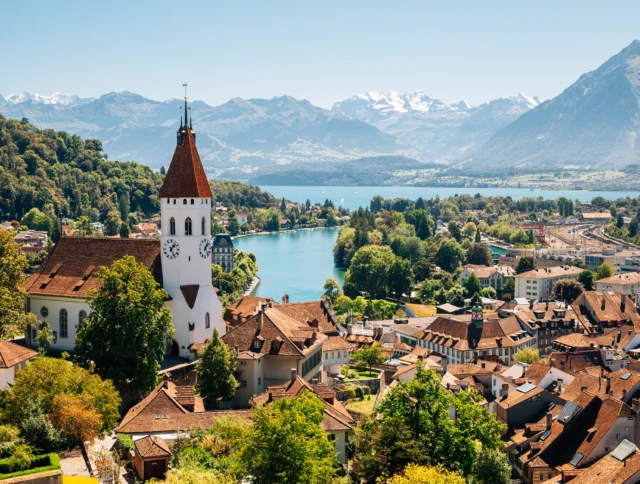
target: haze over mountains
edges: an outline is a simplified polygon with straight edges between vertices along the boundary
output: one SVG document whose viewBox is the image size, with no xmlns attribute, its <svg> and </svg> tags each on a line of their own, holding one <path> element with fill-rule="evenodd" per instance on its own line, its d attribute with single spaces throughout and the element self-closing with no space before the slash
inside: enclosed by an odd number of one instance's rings
<svg viewBox="0 0 640 484">
<path fill-rule="evenodd" d="M 463 101 L 449 104 L 419 91 L 404 94 L 395 92 L 367 92 L 336 103 L 330 111 L 288 96 L 265 99 L 235 98 L 217 107 L 198 101 L 190 103 L 201 156 L 209 174 L 248 180 L 269 180 L 275 184 L 279 176 L 297 178 L 296 172 L 315 171 L 321 165 L 323 176 L 342 170 L 348 179 L 357 179 L 357 169 L 383 171 L 388 163 L 388 172 L 453 167 L 496 172 L 508 167 L 518 167 L 547 169 L 573 165 L 581 167 L 621 167 L 639 162 L 640 154 L 637 141 L 640 131 L 640 42 L 635 41 L 597 69 L 582 76 L 557 97 L 545 102 L 522 94 L 498 99 L 474 107 Z M 183 100 L 155 101 L 130 92 L 108 93 L 96 99 L 58 93 L 47 96 L 25 93 L 0 98 L 0 115 L 20 119 L 25 116 L 38 127 L 65 130 L 82 136 L 100 139 L 112 159 L 135 160 L 157 168 L 168 164 L 174 145 Z M 384 176 L 375 178 L 384 184 Z"/>
</svg>

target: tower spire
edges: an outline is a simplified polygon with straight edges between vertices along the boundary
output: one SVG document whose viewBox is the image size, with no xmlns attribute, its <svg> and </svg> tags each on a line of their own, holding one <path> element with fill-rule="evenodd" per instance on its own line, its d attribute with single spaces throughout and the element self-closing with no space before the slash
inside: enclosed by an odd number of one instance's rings
<svg viewBox="0 0 640 484">
<path fill-rule="evenodd" d="M 187 87 L 188 85 L 186 81 L 185 82 L 183 85 L 183 86 L 185 89 L 184 99 L 185 109 L 184 113 L 185 115 L 185 126 L 186 126 L 188 122 L 187 115 L 188 111 L 187 104 L 187 98 L 188 100 L 187 93 Z"/>
</svg>

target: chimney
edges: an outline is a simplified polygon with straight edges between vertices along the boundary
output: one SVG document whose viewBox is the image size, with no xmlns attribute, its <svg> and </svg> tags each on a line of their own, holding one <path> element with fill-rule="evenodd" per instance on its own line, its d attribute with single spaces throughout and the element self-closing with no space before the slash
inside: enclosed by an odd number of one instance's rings
<svg viewBox="0 0 640 484">
<path fill-rule="evenodd" d="M 604 377 L 605 379 L 606 384 L 605 393 L 610 395 L 611 397 L 611 379 L 608 375 Z"/>
<path fill-rule="evenodd" d="M 262 332 L 263 326 L 264 315 L 264 311 L 260 311 L 258 315 L 258 328 L 257 326 L 258 333 Z"/>
<path fill-rule="evenodd" d="M 273 308 L 273 300 L 269 300 L 268 302 L 268 306 L 269 308 Z"/>
<path fill-rule="evenodd" d="M 627 390 L 623 388 L 622 391 L 622 397 L 624 400 L 625 395 L 626 397 L 627 391 Z"/>
<path fill-rule="evenodd" d="M 561 363 L 561 368 L 564 372 L 566 366 L 566 362 L 563 358 L 560 363 Z"/>
<path fill-rule="evenodd" d="M 294 382 L 296 380 L 297 374 L 297 369 L 295 368 L 291 368 L 291 382 Z"/>
<path fill-rule="evenodd" d="M 547 300 L 546 302 L 545 311 L 548 311 L 549 309 L 549 301 Z"/>
<path fill-rule="evenodd" d="M 563 380 L 564 379 L 560 378 L 557 381 L 557 393 L 560 394 L 562 392 Z"/>
<path fill-rule="evenodd" d="M 635 397 L 632 401 L 632 407 L 634 412 L 637 416 L 640 412 L 640 399 L 636 398 Z"/>
<path fill-rule="evenodd" d="M 551 412 L 547 412 L 545 416 L 546 416 L 546 428 L 551 428 L 553 420 L 553 417 Z"/>
<path fill-rule="evenodd" d="M 239 353 L 239 345 L 235 345 L 234 349 L 235 348 L 236 357 Z"/>
<path fill-rule="evenodd" d="M 618 328 L 617 338 L 617 342 L 620 343 L 621 338 L 621 334 L 622 330 L 620 326 Z"/>
<path fill-rule="evenodd" d="M 620 309 L 622 313 L 625 313 L 626 309 L 626 294 L 623 293 L 621 296 L 621 300 Z"/>
<path fill-rule="evenodd" d="M 167 372 L 163 377 L 163 388 L 168 389 L 169 387 L 170 373 Z"/>
<path fill-rule="evenodd" d="M 284 294 L 282 298 L 282 304 L 288 304 L 289 302 L 289 298 L 288 294 Z"/>
<path fill-rule="evenodd" d="M 534 304 L 533 300 L 531 300 L 529 305 L 529 309 L 532 310 L 533 308 L 533 304 Z"/>
<path fill-rule="evenodd" d="M 486 362 L 482 361 L 484 362 L 481 362 L 481 368 L 484 369 L 486 368 Z"/>
<path fill-rule="evenodd" d="M 316 394 L 318 394 L 318 380 L 319 379 L 316 378 L 312 379 L 313 388 L 313 392 Z"/>
</svg>

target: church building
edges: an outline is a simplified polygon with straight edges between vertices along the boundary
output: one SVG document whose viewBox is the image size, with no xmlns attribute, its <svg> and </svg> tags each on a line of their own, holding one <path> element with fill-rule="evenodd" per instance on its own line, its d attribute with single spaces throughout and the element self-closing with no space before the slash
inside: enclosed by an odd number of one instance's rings
<svg viewBox="0 0 640 484">
<path fill-rule="evenodd" d="M 177 134 L 177 145 L 159 195 L 161 218 L 161 240 L 138 239 L 62 237 L 38 270 L 22 284 L 26 292 L 26 309 L 34 314 L 42 324 L 50 325 L 54 338 L 52 349 L 73 350 L 78 323 L 89 314 L 90 309 L 86 292 L 101 285 L 96 273 L 100 266 L 107 266 L 126 255 L 130 255 L 148 268 L 169 296 L 167 303 L 171 311 L 175 332 L 173 339 L 167 346 L 167 352 L 185 358 L 194 358 L 193 349 L 200 347 L 211 337 L 215 328 L 223 335 L 225 331 L 221 305 L 211 282 L 212 242 L 210 233 L 212 193 L 196 147 L 196 134 L 189 123 L 181 121 Z M 26 335 L 28 343 L 37 347 L 35 337 L 38 328 L 29 328 Z M 187 111 L 187 99 L 185 95 L 185 114 Z"/>
</svg>

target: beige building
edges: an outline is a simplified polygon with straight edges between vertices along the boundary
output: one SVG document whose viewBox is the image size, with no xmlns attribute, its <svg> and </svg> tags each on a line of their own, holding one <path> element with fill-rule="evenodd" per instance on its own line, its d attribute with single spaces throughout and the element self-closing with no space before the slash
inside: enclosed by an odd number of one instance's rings
<svg viewBox="0 0 640 484">
<path fill-rule="evenodd" d="M 617 291 L 622 292 L 630 296 L 640 293 L 640 272 L 633 272 L 631 273 L 621 274 L 598 280 L 596 284 L 596 291 Z"/>
<path fill-rule="evenodd" d="M 577 280 L 578 276 L 583 270 L 579 268 L 570 266 L 564 266 L 560 267 L 551 267 L 543 269 L 535 269 L 515 276 L 515 297 L 519 298 L 536 299 L 540 300 L 547 299 L 551 296 L 554 286 L 558 281 L 566 279 L 572 279 Z"/>
<path fill-rule="evenodd" d="M 534 249 L 518 248 L 507 248 L 505 256 L 500 256 L 498 260 L 498 264 L 508 266 L 514 269 L 516 268 L 521 258 L 526 257 L 534 257 L 535 253 Z"/>
<path fill-rule="evenodd" d="M 585 265 L 589 270 L 596 271 L 600 265 L 607 262 L 613 269 L 615 274 L 619 274 L 621 271 L 621 266 L 624 265 L 627 258 L 630 254 L 627 252 L 618 252 L 614 249 L 607 249 L 597 253 L 592 253 L 584 255 L 583 261 Z"/>
<path fill-rule="evenodd" d="M 463 269 L 459 276 L 460 283 L 462 283 L 466 278 L 472 274 L 476 275 L 480 281 L 482 288 L 491 287 L 497 291 L 501 291 L 507 278 L 515 275 L 515 271 L 511 266 L 505 265 L 492 266 L 476 265 L 469 264 L 463 267 Z"/>
</svg>

